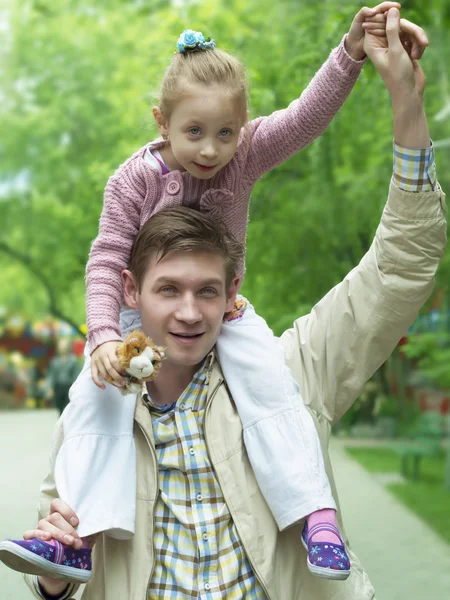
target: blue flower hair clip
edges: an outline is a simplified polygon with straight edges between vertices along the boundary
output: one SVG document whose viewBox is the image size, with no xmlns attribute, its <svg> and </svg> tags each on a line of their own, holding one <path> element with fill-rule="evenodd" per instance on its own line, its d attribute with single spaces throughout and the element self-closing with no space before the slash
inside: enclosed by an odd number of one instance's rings
<svg viewBox="0 0 450 600">
<path fill-rule="evenodd" d="M 177 45 L 177 51 L 183 54 L 200 50 L 214 49 L 215 45 L 215 41 L 209 37 L 205 38 L 202 33 L 189 29 L 183 31 L 178 40 Z"/>
</svg>

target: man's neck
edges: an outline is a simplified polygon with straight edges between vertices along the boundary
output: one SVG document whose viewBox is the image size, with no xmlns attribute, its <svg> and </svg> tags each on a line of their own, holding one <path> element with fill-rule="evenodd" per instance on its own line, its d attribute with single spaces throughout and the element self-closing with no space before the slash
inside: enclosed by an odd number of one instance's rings
<svg viewBox="0 0 450 600">
<path fill-rule="evenodd" d="M 187 386 L 192 380 L 200 365 L 181 367 L 164 363 L 162 366 L 157 378 L 153 381 L 147 383 L 147 388 L 152 400 L 156 404 L 163 405 L 170 404 L 177 401 Z"/>
</svg>

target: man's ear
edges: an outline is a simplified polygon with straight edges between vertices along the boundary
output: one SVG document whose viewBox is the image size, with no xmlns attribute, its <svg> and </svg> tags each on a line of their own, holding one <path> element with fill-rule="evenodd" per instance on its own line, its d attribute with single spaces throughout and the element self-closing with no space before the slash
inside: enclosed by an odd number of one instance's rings
<svg viewBox="0 0 450 600">
<path fill-rule="evenodd" d="M 158 106 L 154 106 L 152 110 L 153 115 L 159 132 L 161 136 L 165 139 L 167 138 L 169 134 L 168 127 L 168 123 L 163 114 Z"/>
<path fill-rule="evenodd" d="M 231 311 L 234 307 L 235 302 L 237 293 L 239 289 L 242 279 L 240 276 L 236 276 L 232 281 L 228 289 L 227 293 L 226 312 Z"/>
<path fill-rule="evenodd" d="M 139 309 L 138 298 L 138 291 L 136 281 L 134 275 L 128 270 L 126 269 L 122 271 L 121 275 L 124 292 L 124 300 L 126 305 L 130 308 L 135 309 Z"/>
</svg>

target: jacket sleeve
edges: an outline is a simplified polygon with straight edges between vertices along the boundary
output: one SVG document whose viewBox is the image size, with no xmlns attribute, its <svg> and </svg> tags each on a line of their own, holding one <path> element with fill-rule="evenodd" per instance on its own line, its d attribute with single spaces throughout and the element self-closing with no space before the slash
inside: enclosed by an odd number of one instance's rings
<svg viewBox="0 0 450 600">
<path fill-rule="evenodd" d="M 54 471 L 56 458 L 63 441 L 63 428 L 62 419 L 59 419 L 55 431 L 54 437 L 52 443 L 49 462 L 49 470 L 41 486 L 38 507 L 38 521 L 47 517 L 50 511 L 51 501 L 58 497 L 54 477 Z M 27 585 L 35 598 L 45 598 L 38 590 L 38 586 L 36 577 L 32 575 L 27 574 L 23 576 Z M 80 585 L 71 584 L 67 590 L 66 594 L 63 596 L 64 600 L 73 600 Z"/>
<path fill-rule="evenodd" d="M 284 333 L 281 338 L 288 363 L 300 386 L 305 403 L 330 422 L 335 422 L 349 409 L 360 393 L 365 383 L 386 360 L 416 318 L 419 310 L 431 293 L 434 283 L 434 277 L 446 244 L 446 218 L 445 197 L 442 190 L 414 193 L 401 190 L 391 183 L 389 197 L 371 247 L 358 266 L 354 269 L 314 307 L 311 313 L 297 320 L 293 328 Z"/>
<path fill-rule="evenodd" d="M 88 336 L 91 353 L 102 343 L 115 340 L 121 340 L 119 324 L 119 317 L 123 299 L 123 292 L 121 278 L 121 271 L 127 268 L 133 243 L 139 229 L 141 211 L 145 192 L 137 189 L 130 182 L 120 170 L 109 179 L 105 190 L 103 210 L 100 218 L 99 233 L 92 245 L 86 271 L 86 305 Z"/>
<path fill-rule="evenodd" d="M 353 88 L 365 61 L 354 61 L 344 48 L 345 37 L 339 46 L 332 51 L 328 59 L 317 73 L 298 99 L 292 102 L 286 109 L 277 111 L 267 117 L 261 117 L 248 123 L 245 128 L 246 144 L 248 148 L 243 167 L 245 183 L 253 184 L 264 174 L 308 145 L 325 131 Z"/>
</svg>

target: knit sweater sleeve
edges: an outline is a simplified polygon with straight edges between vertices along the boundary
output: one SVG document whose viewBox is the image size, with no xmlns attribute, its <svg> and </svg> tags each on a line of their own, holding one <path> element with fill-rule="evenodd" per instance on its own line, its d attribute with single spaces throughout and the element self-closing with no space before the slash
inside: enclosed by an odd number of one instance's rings
<svg viewBox="0 0 450 600">
<path fill-rule="evenodd" d="M 245 135 L 248 141 L 248 151 L 245 156 L 244 173 L 248 184 L 252 185 L 264 174 L 308 145 L 325 131 L 353 88 L 365 61 L 356 61 L 345 51 L 345 36 L 339 46 L 332 51 L 328 59 L 322 66 L 303 93 L 285 109 L 277 111 L 267 117 L 261 117 L 247 123 Z"/>
<path fill-rule="evenodd" d="M 124 164 L 108 181 L 105 191 L 103 208 L 100 219 L 99 233 L 92 245 L 86 271 L 86 305 L 88 336 L 91 353 L 100 345 L 108 341 L 121 340 L 119 324 L 119 317 L 123 299 L 123 290 L 120 272 L 128 266 L 132 246 L 140 226 L 140 215 L 146 193 L 146 185 L 134 176 L 130 167 Z"/>
</svg>

